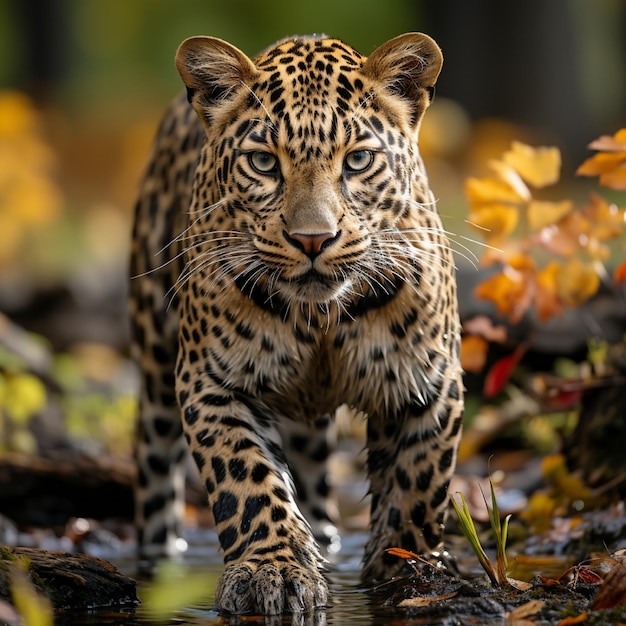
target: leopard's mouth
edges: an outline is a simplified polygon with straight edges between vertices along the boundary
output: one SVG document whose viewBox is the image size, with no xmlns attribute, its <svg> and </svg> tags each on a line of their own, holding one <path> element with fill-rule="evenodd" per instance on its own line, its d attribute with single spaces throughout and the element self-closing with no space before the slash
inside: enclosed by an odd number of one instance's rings
<svg viewBox="0 0 626 626">
<path fill-rule="evenodd" d="M 333 275 L 325 274 L 320 272 L 313 267 L 301 275 L 286 281 L 286 284 L 291 291 L 295 291 L 295 297 L 301 301 L 316 302 L 329 302 L 336 299 L 351 286 L 351 281 L 347 278 L 339 278 Z"/>
</svg>

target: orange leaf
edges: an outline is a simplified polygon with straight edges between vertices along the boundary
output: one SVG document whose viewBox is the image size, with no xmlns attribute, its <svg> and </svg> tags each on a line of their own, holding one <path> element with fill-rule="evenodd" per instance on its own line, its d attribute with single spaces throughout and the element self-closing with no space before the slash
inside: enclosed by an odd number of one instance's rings
<svg viewBox="0 0 626 626">
<path fill-rule="evenodd" d="M 604 186 L 616 190 L 626 190 L 626 153 L 624 153 L 624 160 L 620 166 L 611 171 L 601 174 L 599 178 L 599 183 Z"/>
<path fill-rule="evenodd" d="M 519 254 L 509 259 L 509 263 L 510 267 L 519 272 L 526 271 L 535 271 L 535 264 L 531 257 L 525 254 Z"/>
<path fill-rule="evenodd" d="M 571 256 L 581 249 L 588 240 L 588 235 L 590 228 L 589 221 L 578 211 L 572 211 L 560 220 L 559 225 L 547 226 L 538 233 L 538 238 L 537 243 L 553 253 L 563 256 Z"/>
<path fill-rule="evenodd" d="M 526 284 L 522 277 L 515 277 L 509 274 L 503 272 L 495 275 L 482 282 L 476 287 L 475 292 L 477 297 L 493 302 L 496 306 L 499 313 L 504 316 L 511 316 L 518 310 L 518 305 L 522 299 L 526 291 Z"/>
<path fill-rule="evenodd" d="M 493 178 L 480 178 L 468 177 L 465 182 L 465 193 L 470 203 L 502 203 L 517 204 L 525 200 L 506 182 Z"/>
<path fill-rule="evenodd" d="M 616 269 L 614 273 L 614 279 L 616 283 L 626 283 L 626 261 L 623 261 Z"/>
<path fill-rule="evenodd" d="M 571 211 L 572 207 L 572 202 L 568 200 L 558 202 L 538 201 L 534 200 L 529 203 L 527 210 L 528 222 L 531 229 L 537 231 L 547 226 L 555 224 Z"/>
<path fill-rule="evenodd" d="M 488 232 L 490 237 L 496 237 L 502 235 L 508 235 L 514 230 L 518 222 L 519 214 L 517 208 L 506 204 L 488 203 L 490 204 L 474 204 L 468 216 L 468 223 L 479 230 Z"/>
<path fill-rule="evenodd" d="M 517 171 L 523 179 L 532 185 L 539 188 L 552 184 L 558 181 L 560 175 L 561 157 L 559 149 L 555 147 L 533 147 L 514 140 L 511 150 L 503 154 L 503 160 Z"/>
<path fill-rule="evenodd" d="M 569 616 L 561 619 L 557 626 L 572 626 L 585 623 L 589 618 L 587 612 L 583 611 L 582 613 L 576 616 Z"/>
<path fill-rule="evenodd" d="M 415 553 L 400 547 L 392 547 L 394 548 L 389 548 L 385 550 L 388 554 L 404 559 L 418 559 L 423 558 Z"/>
<path fill-rule="evenodd" d="M 481 372 L 485 365 L 488 346 L 488 341 L 483 337 L 475 335 L 465 335 L 462 340 L 461 347 L 461 361 L 463 369 L 468 372 L 477 373 Z"/>
<path fill-rule="evenodd" d="M 618 237 L 622 235 L 625 222 L 625 213 L 624 209 L 619 209 L 615 204 L 611 204 L 604 198 L 598 194 L 593 193 L 590 196 L 588 203 L 582 210 L 583 215 L 589 220 L 590 226 L 590 230 L 595 238 L 602 240 Z"/>
<path fill-rule="evenodd" d="M 560 297 L 567 306 L 575 307 L 586 301 L 597 292 L 600 284 L 600 280 L 598 275 L 593 266 L 584 263 L 577 258 L 573 258 L 563 265 L 558 274 L 557 289 Z"/>
<path fill-rule="evenodd" d="M 535 278 L 536 284 L 535 305 L 539 318 L 544 321 L 562 313 L 563 308 L 558 295 L 557 282 L 559 273 L 561 270 L 561 264 L 556 261 L 552 261 L 536 274 Z"/>
<path fill-rule="evenodd" d="M 623 165 L 626 160 L 626 151 L 618 152 L 601 152 L 594 155 L 585 160 L 576 170 L 576 175 L 592 176 L 601 175 L 610 172 Z"/>
</svg>

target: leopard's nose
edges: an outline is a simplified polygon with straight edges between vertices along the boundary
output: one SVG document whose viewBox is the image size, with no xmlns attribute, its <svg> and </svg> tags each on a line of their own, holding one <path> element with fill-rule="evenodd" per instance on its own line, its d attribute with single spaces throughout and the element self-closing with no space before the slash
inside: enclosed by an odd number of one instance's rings
<svg viewBox="0 0 626 626">
<path fill-rule="evenodd" d="M 334 233 L 329 232 L 312 234 L 304 233 L 295 233 L 289 234 L 285 231 L 282 232 L 289 243 L 303 252 L 312 259 L 318 255 L 341 235 L 341 231 Z"/>
</svg>

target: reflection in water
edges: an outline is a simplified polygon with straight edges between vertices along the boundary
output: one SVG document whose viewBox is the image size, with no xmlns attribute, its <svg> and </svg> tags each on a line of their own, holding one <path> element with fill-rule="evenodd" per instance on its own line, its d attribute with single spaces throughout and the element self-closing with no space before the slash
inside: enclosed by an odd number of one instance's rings
<svg viewBox="0 0 626 626">
<path fill-rule="evenodd" d="M 392 617 L 389 612 L 374 608 L 368 595 L 359 586 L 362 552 L 366 537 L 364 533 L 343 534 L 340 552 L 331 556 L 330 575 L 332 606 L 327 609 L 304 615 L 300 614 L 269 617 L 239 616 L 220 616 L 213 608 L 213 589 L 202 605 L 192 607 L 179 611 L 167 621 L 152 619 L 146 606 L 135 612 L 106 609 L 80 614 L 64 613 L 55 617 L 55 626 L 76 626 L 88 624 L 92 626 L 208 626 L 216 625 L 225 626 L 326 626 L 336 625 L 367 626 L 388 624 Z M 185 563 L 192 571 L 218 574 L 223 570 L 216 533 L 204 530 L 190 533 L 188 537 L 189 547 L 185 557 Z M 133 575 L 135 564 L 128 562 L 117 562 L 111 557 L 114 564 L 127 574 Z M 144 583 L 139 589 L 139 597 L 150 583 Z M 394 622 L 400 625 L 399 615 L 393 615 Z"/>
</svg>

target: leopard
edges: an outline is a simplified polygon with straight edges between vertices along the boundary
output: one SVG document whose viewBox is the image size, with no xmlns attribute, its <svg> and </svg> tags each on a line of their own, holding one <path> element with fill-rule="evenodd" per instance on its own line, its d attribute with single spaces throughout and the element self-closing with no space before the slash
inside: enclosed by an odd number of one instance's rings
<svg viewBox="0 0 626 626">
<path fill-rule="evenodd" d="M 225 614 L 303 614 L 330 605 L 328 546 L 338 535 L 336 487 L 328 466 L 337 444 L 336 415 L 341 406 L 366 419 L 366 471 L 369 484 L 369 533 L 364 549 L 362 580 L 370 585 L 396 577 L 405 562 L 387 551 L 395 546 L 428 557 L 441 550 L 451 476 L 455 470 L 463 416 L 463 391 L 454 258 L 419 149 L 419 131 L 442 66 L 442 51 L 431 37 L 413 31 L 388 40 L 366 57 L 339 39 L 323 35 L 294 36 L 280 41 L 252 58 L 222 39 L 200 35 L 185 39 L 176 52 L 176 66 L 185 87 L 163 116 L 139 190 L 131 244 L 130 283 L 133 353 L 141 371 L 136 450 L 136 516 L 140 557 L 151 562 L 176 555 L 182 548 L 186 466 L 193 458 L 213 517 L 225 567 L 215 590 L 215 607 Z"/>
</svg>

